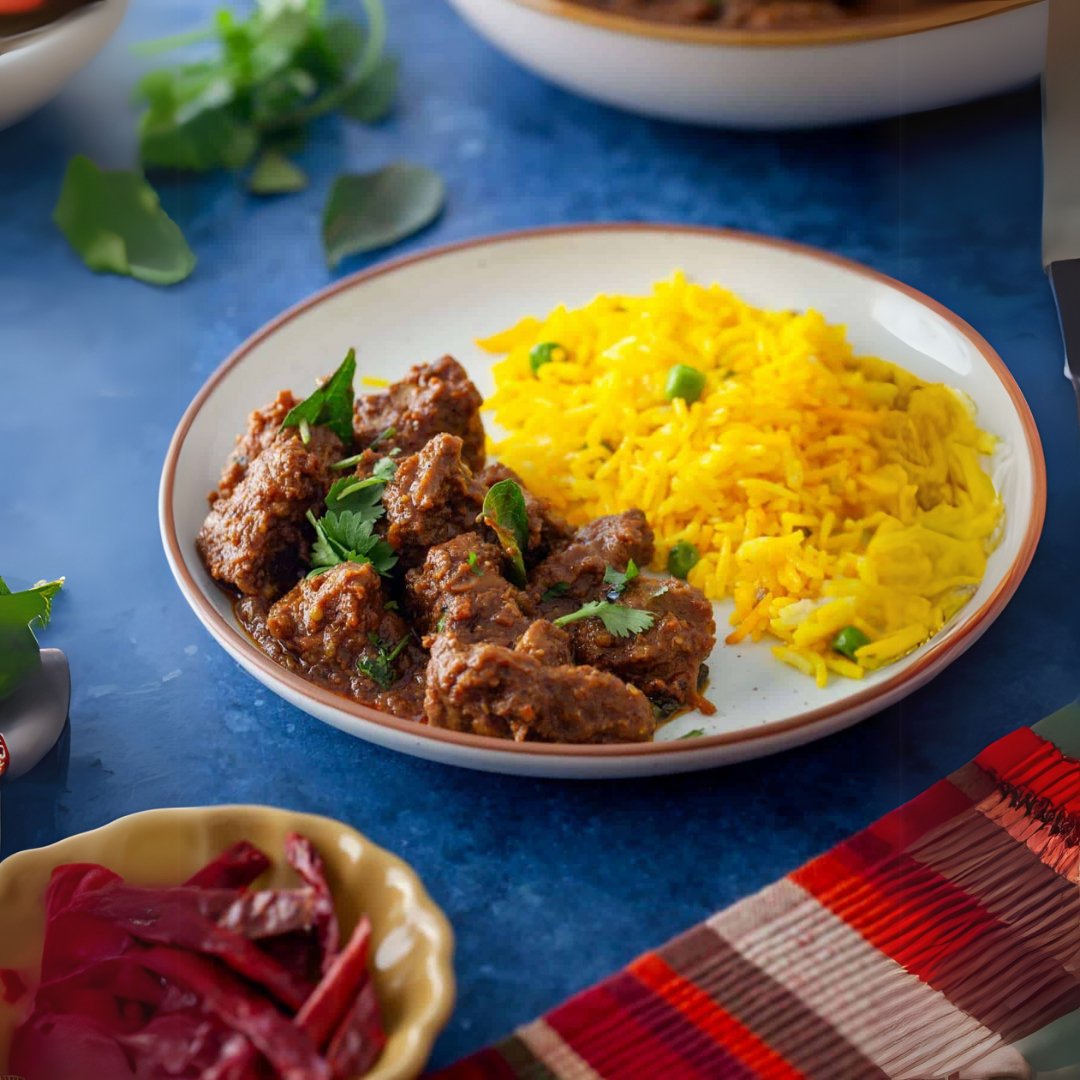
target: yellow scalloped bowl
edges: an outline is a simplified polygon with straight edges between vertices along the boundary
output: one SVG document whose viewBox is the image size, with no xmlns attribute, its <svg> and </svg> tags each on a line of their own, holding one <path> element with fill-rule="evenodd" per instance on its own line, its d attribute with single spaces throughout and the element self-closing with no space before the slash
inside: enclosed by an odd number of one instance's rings
<svg viewBox="0 0 1080 1080">
<path fill-rule="evenodd" d="M 245 838 L 263 849 L 275 863 L 259 884 L 278 887 L 293 879 L 282 855 L 285 836 L 294 831 L 309 837 L 322 855 L 344 933 L 349 933 L 363 912 L 373 921 L 373 973 L 388 1038 L 384 1053 L 365 1080 L 405 1080 L 419 1075 L 429 1057 L 434 1040 L 451 1015 L 455 993 L 452 963 L 454 933 L 410 866 L 347 826 L 331 819 L 259 806 L 224 806 L 209 808 L 162 809 L 135 814 L 44 848 L 17 853 L 0 864 L 0 968 L 16 968 L 32 985 L 38 974 L 44 927 L 43 895 L 53 868 L 71 862 L 98 862 L 138 885 L 169 885 L 181 882 L 231 844 Z M 24 1002 L 15 1007 L 0 1000 L 0 1074 L 4 1073 L 12 1034 L 23 1014 Z"/>
</svg>

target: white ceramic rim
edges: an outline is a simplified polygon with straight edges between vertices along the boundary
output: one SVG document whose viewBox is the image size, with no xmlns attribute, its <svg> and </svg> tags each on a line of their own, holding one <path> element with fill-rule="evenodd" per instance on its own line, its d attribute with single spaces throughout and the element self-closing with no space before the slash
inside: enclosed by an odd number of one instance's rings
<svg viewBox="0 0 1080 1080">
<path fill-rule="evenodd" d="M 704 26 L 661 23 L 591 8 L 570 0 L 504 0 L 509 3 L 534 10 L 543 14 L 617 33 L 715 47 L 798 47 L 853 43 L 905 36 L 999 15 L 1041 2 L 1041 0 L 942 0 L 939 6 L 889 17 L 853 18 L 849 23 L 787 30 L 743 30 Z"/>
</svg>

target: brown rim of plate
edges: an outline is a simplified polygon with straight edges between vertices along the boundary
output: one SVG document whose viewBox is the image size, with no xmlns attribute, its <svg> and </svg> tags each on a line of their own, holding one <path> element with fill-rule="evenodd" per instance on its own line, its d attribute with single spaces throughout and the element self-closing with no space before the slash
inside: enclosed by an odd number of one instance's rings
<svg viewBox="0 0 1080 1080">
<path fill-rule="evenodd" d="M 891 17 L 854 17 L 847 24 L 786 30 L 735 30 L 696 25 L 669 24 L 598 10 L 570 0 L 506 0 L 511 3 L 548 15 L 606 31 L 695 45 L 739 47 L 792 47 L 855 43 L 916 34 L 1002 14 L 1036 4 L 1043 0 L 945 0 L 928 10 L 911 12 Z"/>
<path fill-rule="evenodd" d="M 412 737 L 452 744 L 461 748 L 537 756 L 571 758 L 588 757 L 607 758 L 694 753 L 706 748 L 749 743 L 786 734 L 844 715 L 885 698 L 907 682 L 922 683 L 966 650 L 1006 606 L 1030 565 L 1042 531 L 1046 505 L 1046 467 L 1040 439 L 1030 408 L 1004 362 L 986 340 L 964 320 L 917 290 L 847 258 L 796 242 L 732 229 L 652 223 L 607 223 L 531 228 L 458 242 L 388 261 L 340 279 L 283 312 L 243 342 L 206 381 L 184 413 L 170 443 L 164 463 L 159 498 L 159 512 L 166 552 L 187 598 L 220 644 L 227 638 L 238 652 L 275 683 L 283 684 L 292 693 L 348 715 Z M 259 344 L 285 324 L 337 294 L 417 263 L 469 249 L 536 238 L 598 232 L 629 232 L 678 233 L 727 238 L 788 251 L 824 261 L 897 290 L 938 314 L 972 343 L 998 377 L 1020 417 L 1035 473 L 1030 520 L 1017 556 L 991 595 L 951 637 L 938 638 L 911 667 L 843 700 L 748 730 L 682 740 L 621 744 L 564 744 L 514 741 L 450 731 L 393 716 L 335 694 L 279 666 L 234 625 L 223 618 L 194 579 L 187 560 L 194 555 L 193 537 L 186 553 L 178 540 L 172 508 L 177 463 L 191 424 L 223 378 Z"/>
</svg>

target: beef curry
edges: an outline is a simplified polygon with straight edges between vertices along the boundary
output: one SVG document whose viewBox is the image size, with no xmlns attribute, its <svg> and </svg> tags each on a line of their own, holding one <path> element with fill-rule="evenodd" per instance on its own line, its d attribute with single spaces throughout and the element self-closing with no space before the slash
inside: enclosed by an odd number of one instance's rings
<svg viewBox="0 0 1080 1080">
<path fill-rule="evenodd" d="M 524 740 L 583 743 L 649 740 L 660 721 L 686 708 L 712 709 L 701 695 L 715 635 L 712 605 L 684 580 L 639 574 L 654 558 L 653 532 L 639 509 L 597 519 L 574 529 L 558 517 L 505 466 L 487 462 L 479 394 L 457 361 L 448 357 L 415 368 L 400 382 L 356 400 L 340 369 L 312 398 L 300 403 L 287 391 L 253 414 L 226 463 L 196 544 L 210 575 L 234 596 L 237 617 L 257 644 L 278 664 L 340 695 L 404 718 L 459 732 Z M 327 395 L 346 382 L 350 417 L 327 404 Z"/>
</svg>

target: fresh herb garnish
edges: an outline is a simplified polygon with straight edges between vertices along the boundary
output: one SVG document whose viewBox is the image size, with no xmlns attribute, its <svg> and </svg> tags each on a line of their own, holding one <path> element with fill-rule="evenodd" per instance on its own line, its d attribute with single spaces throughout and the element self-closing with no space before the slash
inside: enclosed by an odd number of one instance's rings
<svg viewBox="0 0 1080 1080">
<path fill-rule="evenodd" d="M 445 629 L 447 614 L 443 613 L 436 622 L 435 627 L 435 631 L 438 633 L 442 633 Z"/>
<path fill-rule="evenodd" d="M 355 349 L 350 349 L 344 361 L 329 379 L 308 397 L 289 411 L 282 423 L 282 428 L 298 427 L 305 446 L 310 440 L 310 427 L 324 425 L 328 427 L 347 445 L 353 438 L 352 420 L 354 395 L 353 384 L 356 368 Z"/>
<path fill-rule="evenodd" d="M 377 434 L 370 444 L 369 448 L 373 448 L 382 441 L 395 437 L 397 433 L 396 427 L 392 425 L 385 428 L 381 433 Z"/>
<path fill-rule="evenodd" d="M 705 735 L 704 729 L 699 728 L 691 730 L 679 737 L 679 741 L 689 739 L 701 737 Z"/>
<path fill-rule="evenodd" d="M 258 195 L 274 195 L 294 193 L 305 189 L 308 184 L 308 178 L 305 172 L 276 149 L 270 148 L 262 151 L 247 181 L 248 191 Z"/>
<path fill-rule="evenodd" d="M 400 607 L 399 603 L 395 600 L 392 599 L 384 603 L 384 610 L 389 611 L 397 611 Z"/>
<path fill-rule="evenodd" d="M 603 601 L 593 601 L 585 604 L 578 610 L 554 620 L 554 625 L 562 627 L 585 618 L 596 617 L 600 618 L 608 632 L 617 637 L 626 637 L 646 631 L 652 627 L 655 617 L 652 612 Z"/>
<path fill-rule="evenodd" d="M 564 347 L 556 342 L 541 342 L 531 348 L 529 355 L 530 368 L 535 376 L 540 367 L 553 361 L 558 353 L 565 355 L 566 351 Z"/>
<path fill-rule="evenodd" d="M 32 629 L 35 624 L 40 627 L 46 626 L 50 620 L 52 599 L 65 582 L 63 578 L 50 582 L 40 582 L 28 589 L 13 593 L 0 577 L 0 699 L 7 697 L 30 675 L 40 666 L 40 649 Z"/>
<path fill-rule="evenodd" d="M 311 549 L 311 570 L 307 577 L 315 577 L 340 564 L 350 562 L 361 564 L 370 563 L 379 574 L 387 575 L 397 561 L 397 555 L 389 544 L 372 531 L 377 516 L 351 511 L 329 512 L 319 519 L 309 510 L 306 518 L 315 530 L 316 538 Z"/>
<path fill-rule="evenodd" d="M 195 267 L 196 259 L 179 228 L 162 208 L 157 195 L 139 172 L 103 171 L 82 155 L 71 158 L 52 219 L 90 270 L 129 276 L 147 283 L 164 286 L 177 283 L 187 278 Z"/>
<path fill-rule="evenodd" d="M 837 652 L 845 656 L 849 659 L 857 662 L 856 652 L 860 648 L 870 643 L 871 639 L 862 631 L 854 626 L 847 626 L 839 631 L 831 643 L 831 647 Z"/>
<path fill-rule="evenodd" d="M 668 572 L 674 577 L 685 580 L 691 570 L 700 560 L 700 554 L 695 545 L 681 539 L 669 551 L 667 562 Z"/>
<path fill-rule="evenodd" d="M 478 556 L 476 551 L 470 551 L 468 554 L 467 563 L 472 572 L 479 577 L 482 573 L 482 569 L 479 565 L 478 560 Z"/>
<path fill-rule="evenodd" d="M 555 583 L 544 592 L 541 596 L 541 601 L 544 602 L 560 598 L 566 595 L 570 588 L 569 582 L 560 581 Z"/>
<path fill-rule="evenodd" d="M 357 662 L 358 670 L 382 688 L 387 689 L 394 681 L 396 677 L 393 667 L 393 662 L 402 651 L 411 636 L 407 632 L 395 646 L 389 650 L 390 642 L 385 642 L 375 633 L 370 633 L 369 640 L 376 650 L 374 657 L 361 657 Z"/>
<path fill-rule="evenodd" d="M 386 484 L 393 478 L 397 465 L 390 457 L 384 457 L 377 462 L 370 476 L 359 478 L 353 476 L 338 478 L 331 487 L 325 499 L 327 510 L 338 512 L 346 510 L 361 513 L 370 513 L 372 521 L 383 515 L 385 509 L 379 504 Z"/>
<path fill-rule="evenodd" d="M 335 269 L 346 257 L 388 246 L 417 232 L 432 222 L 441 211 L 445 196 L 444 182 L 437 174 L 422 166 L 397 162 L 372 173 L 339 176 L 335 182 L 323 213 L 323 238 L 327 261 Z"/>
<path fill-rule="evenodd" d="M 139 125 L 140 155 L 146 165 L 195 170 L 243 167 L 267 142 L 272 146 L 280 133 L 295 132 L 326 112 L 341 111 L 358 120 L 385 115 L 393 89 L 392 66 L 388 69 L 382 56 L 385 39 L 385 18 L 380 0 L 363 0 L 367 15 L 366 34 L 354 19 L 327 15 L 325 0 L 259 0 L 250 18 L 240 19 L 228 9 L 219 10 L 210 28 L 139 46 L 142 55 L 153 55 L 201 42 L 216 41 L 219 47 L 214 55 L 149 73 L 138 84 L 136 95 L 147 106 Z"/>
<path fill-rule="evenodd" d="M 500 545 L 510 560 L 513 576 L 519 585 L 525 585 L 526 575 L 523 553 L 528 541 L 529 529 L 528 511 L 521 488 L 514 480 L 508 478 L 500 481 L 490 487 L 484 498 L 480 518 L 495 533 Z"/>
<path fill-rule="evenodd" d="M 620 572 L 610 565 L 606 568 L 603 580 L 605 584 L 610 586 L 606 594 L 608 600 L 614 601 L 620 598 L 630 583 L 639 576 L 639 569 L 632 558 L 628 560 L 626 572 Z"/>
</svg>

